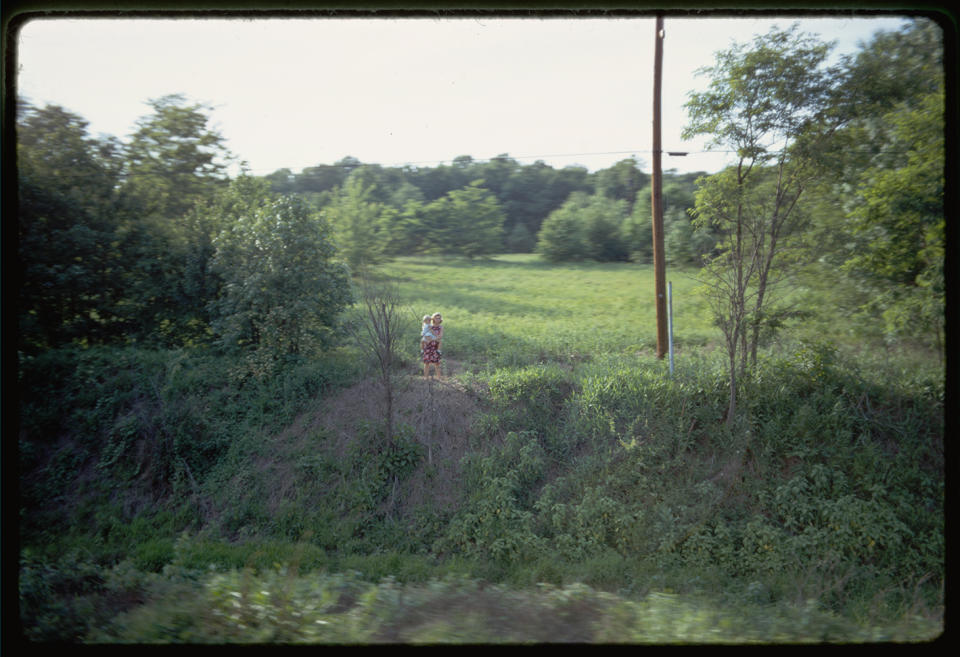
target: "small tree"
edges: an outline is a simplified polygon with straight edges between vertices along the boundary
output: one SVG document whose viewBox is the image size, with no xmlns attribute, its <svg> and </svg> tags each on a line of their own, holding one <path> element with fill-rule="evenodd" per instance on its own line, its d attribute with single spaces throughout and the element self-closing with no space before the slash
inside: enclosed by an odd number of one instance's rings
<svg viewBox="0 0 960 657">
<path fill-rule="evenodd" d="M 459 189 L 450 191 L 445 198 L 446 220 L 437 245 L 442 252 L 466 256 L 470 258 L 496 253 L 502 249 L 504 215 L 496 198 L 492 193 L 483 186 L 483 181 L 477 180 Z"/>
<path fill-rule="evenodd" d="M 729 360 L 730 394 L 727 422 L 733 422 L 736 406 L 737 375 L 745 372 L 748 354 L 755 363 L 760 335 L 782 321 L 782 313 L 769 311 L 770 295 L 776 282 L 785 272 L 790 237 L 797 232 L 805 218 L 797 203 L 803 193 L 821 174 L 816 165 L 825 137 L 841 125 L 831 111 L 831 72 L 820 69 L 829 47 L 799 34 L 794 27 L 786 31 L 773 30 L 767 35 L 756 39 L 751 50 L 739 45 L 717 55 L 717 65 L 702 70 L 712 76 L 708 91 L 692 94 L 688 104 L 690 123 L 684 132 L 685 139 L 702 133 L 714 136 L 710 144 L 737 152 L 737 165 L 704 180 L 696 199 L 695 213 L 699 227 L 711 229 L 721 239 L 701 274 L 713 304 L 715 319 L 724 333 Z"/>
<path fill-rule="evenodd" d="M 409 323 L 404 319 L 410 313 L 404 313 L 397 286 L 389 282 L 374 282 L 364 279 L 360 287 L 360 297 L 362 320 L 351 329 L 355 339 L 362 350 L 375 361 L 384 393 L 386 424 L 386 436 L 389 444 L 393 445 L 394 429 L 394 415 L 393 411 L 394 391 L 392 376 L 396 360 L 397 348 L 405 333 L 404 329 Z"/>
<path fill-rule="evenodd" d="M 585 243 L 586 239 L 584 226 L 579 215 L 588 202 L 588 195 L 581 192 L 575 192 L 561 207 L 554 211 L 545 219 L 537 236 L 536 252 L 551 262 L 556 262 L 580 260 L 586 257 Z"/>
<path fill-rule="evenodd" d="M 224 228 L 216 239 L 212 266 L 223 282 L 223 290 L 215 305 L 215 327 L 225 345 L 257 348 L 274 357 L 301 353 L 308 347 L 322 347 L 329 338 L 338 316 L 352 301 L 348 268 L 336 259 L 336 251 L 326 223 L 302 201 L 294 197 L 271 198 L 265 188 L 267 183 L 240 179 L 233 185 L 237 195 L 235 202 L 226 206 L 232 221 L 223 221 Z"/>
<path fill-rule="evenodd" d="M 386 232 L 383 228 L 387 206 L 373 199 L 374 186 L 364 184 L 362 177 L 350 176 L 344 185 L 334 195 L 333 201 L 325 210 L 341 255 L 353 271 L 357 272 L 382 260 L 387 241 Z"/>
</svg>

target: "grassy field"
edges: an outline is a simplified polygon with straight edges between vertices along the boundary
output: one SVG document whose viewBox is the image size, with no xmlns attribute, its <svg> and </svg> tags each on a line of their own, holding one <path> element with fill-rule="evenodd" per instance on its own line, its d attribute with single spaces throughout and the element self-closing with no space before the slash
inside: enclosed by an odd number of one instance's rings
<svg viewBox="0 0 960 657">
<path fill-rule="evenodd" d="M 411 319 L 410 334 L 417 335 L 422 315 L 439 311 L 445 316 L 447 357 L 481 369 L 529 365 L 548 361 L 618 363 L 624 358 L 653 355 L 656 348 L 655 282 L 652 264 L 586 262 L 551 264 L 532 254 L 511 254 L 476 260 L 436 257 L 400 258 L 378 269 L 378 273 L 397 282 Z M 766 344 L 774 350 L 791 349 L 805 341 L 833 343 L 846 351 L 893 362 L 920 360 L 935 364 L 935 355 L 903 345 L 883 345 L 881 324 L 842 308 L 851 303 L 849 286 L 840 285 L 830 272 L 813 270 L 776 294 L 806 312 L 804 318 L 792 320 Z M 697 361 L 723 347 L 723 335 L 714 323 L 695 269 L 668 267 L 666 277 L 672 292 L 672 335 L 677 368 L 685 366 L 684 354 Z M 405 345 L 406 355 L 416 360 L 416 338 Z"/>
<path fill-rule="evenodd" d="M 399 282 L 404 303 L 411 309 L 411 317 L 439 311 L 444 315 L 447 354 L 453 359 L 491 367 L 528 364 L 541 360 L 578 361 L 590 356 L 650 353 L 656 348 L 656 321 L 654 273 L 651 265 L 581 263 L 558 265 L 548 264 L 535 255 L 517 254 L 476 261 L 417 258 L 400 259 L 382 268 L 381 272 Z M 703 301 L 693 292 L 697 285 L 691 270 L 670 272 L 673 300 L 674 343 L 677 350 L 715 342 L 720 338 Z"/>
</svg>

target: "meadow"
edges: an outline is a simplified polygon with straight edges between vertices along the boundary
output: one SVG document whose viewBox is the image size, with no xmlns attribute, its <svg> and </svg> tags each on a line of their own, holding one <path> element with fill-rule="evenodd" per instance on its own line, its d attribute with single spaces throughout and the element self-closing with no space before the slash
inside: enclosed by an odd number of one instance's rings
<svg viewBox="0 0 960 657">
<path fill-rule="evenodd" d="M 656 319 L 653 270 L 649 265 L 585 263 L 549 264 L 529 254 L 511 254 L 483 260 L 401 258 L 381 268 L 378 273 L 398 283 L 404 305 L 410 308 L 412 317 L 440 310 L 444 316 L 450 357 L 484 368 L 521 365 L 546 361 L 581 361 L 591 355 L 652 353 L 656 346 Z M 672 282 L 675 347 L 704 345 L 719 338 L 702 301 L 694 294 L 693 270 L 679 271 Z"/>
<path fill-rule="evenodd" d="M 385 439 L 380 389 L 364 356 L 348 339 L 318 358 L 304 358 L 266 374 L 253 363 L 200 350 L 150 351 L 129 347 L 59 350 L 22 362 L 21 619 L 27 639 L 99 643 L 715 643 L 931 641 L 943 630 L 944 540 L 943 371 L 935 355 L 878 341 L 855 319 L 838 313 L 841 290 L 820 278 L 790 291 L 810 312 L 769 341 L 742 389 L 741 418 L 725 424 L 725 377 L 720 342 L 691 270 L 667 270 L 672 283 L 676 372 L 655 356 L 654 280 L 650 265 L 585 263 L 551 266 L 528 254 L 487 259 L 400 258 L 371 273 L 397 284 L 410 330 L 395 377 L 398 435 Z M 420 377 L 416 346 L 420 316 L 437 311 L 444 313 L 446 376 L 437 382 Z"/>
</svg>

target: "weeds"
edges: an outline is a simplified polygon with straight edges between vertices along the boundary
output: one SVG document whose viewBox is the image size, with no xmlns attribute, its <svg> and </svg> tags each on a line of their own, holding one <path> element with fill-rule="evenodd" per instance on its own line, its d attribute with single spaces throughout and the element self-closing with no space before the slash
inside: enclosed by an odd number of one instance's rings
<svg viewBox="0 0 960 657">
<path fill-rule="evenodd" d="M 350 350 L 282 363 L 275 372 L 256 373 L 234 358 L 198 351 L 150 352 L 132 348 L 65 349 L 34 356 L 21 363 L 21 620 L 27 639 L 105 642 L 368 643 L 595 641 L 623 643 L 926 640 L 942 629 L 944 568 L 944 388 L 938 373 L 909 359 L 873 357 L 825 342 L 782 343 L 762 356 L 743 382 L 742 415 L 732 426 L 725 425 L 724 363 L 708 350 L 686 350 L 673 375 L 621 326 L 574 323 L 598 280 L 625 286 L 619 274 L 642 275 L 636 268 L 537 268 L 520 258 L 452 272 L 473 285 L 447 297 L 448 355 L 463 357 L 463 375 L 430 384 L 397 373 L 397 425 L 391 442 L 376 411 L 377 389 L 352 384 L 362 371 Z M 544 306 L 535 295 L 507 293 L 509 283 L 543 291 L 568 276 L 581 277 L 584 289 L 567 291 Z M 681 337 L 682 345 L 710 341 L 703 326 Z M 423 273 L 414 262 L 399 262 L 394 270 Z M 533 268 L 541 281 L 522 279 Z"/>
</svg>

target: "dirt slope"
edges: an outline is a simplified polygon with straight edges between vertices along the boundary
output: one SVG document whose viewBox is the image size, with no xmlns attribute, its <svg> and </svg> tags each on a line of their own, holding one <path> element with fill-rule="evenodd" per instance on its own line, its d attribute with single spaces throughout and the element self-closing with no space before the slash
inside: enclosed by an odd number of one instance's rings
<svg viewBox="0 0 960 657">
<path fill-rule="evenodd" d="M 420 374 L 404 374 L 394 378 L 394 402 L 395 424 L 412 426 L 418 442 L 425 448 L 424 461 L 404 484 L 400 504 L 404 509 L 412 509 L 428 501 L 436 507 L 445 508 L 456 504 L 459 497 L 460 460 L 470 448 L 473 422 L 481 407 L 481 395 L 450 375 L 459 371 L 457 363 L 445 363 L 445 377 L 425 378 Z M 283 499 L 293 497 L 298 478 L 294 465 L 299 457 L 319 449 L 342 458 L 358 438 L 358 426 L 365 422 L 382 423 L 385 408 L 382 384 L 377 379 L 370 378 L 318 403 L 315 407 L 308 409 L 283 432 L 272 439 L 276 446 L 260 461 L 258 469 L 276 484 L 269 493 L 269 506 L 279 505 Z"/>
</svg>

